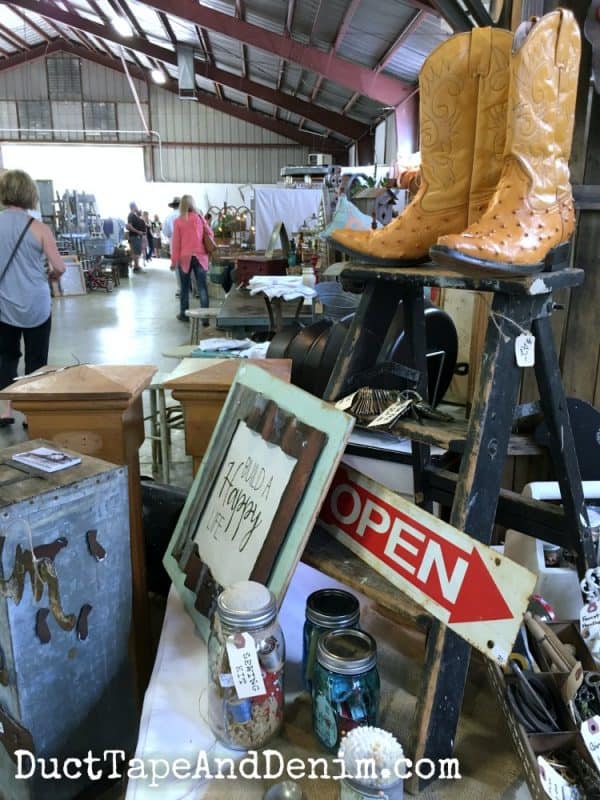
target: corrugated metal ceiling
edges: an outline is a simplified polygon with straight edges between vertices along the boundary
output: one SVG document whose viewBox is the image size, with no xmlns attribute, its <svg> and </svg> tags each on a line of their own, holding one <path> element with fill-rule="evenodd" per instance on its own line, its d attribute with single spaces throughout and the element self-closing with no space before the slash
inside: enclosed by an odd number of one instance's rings
<svg viewBox="0 0 600 800">
<path fill-rule="evenodd" d="M 135 78 L 148 78 L 151 69 L 160 64 L 172 82 L 164 87 L 177 93 L 176 45 L 185 44 L 194 47 L 197 88 L 230 102 L 233 116 L 240 106 L 298 126 L 299 131 L 329 132 L 328 141 L 349 144 L 366 134 L 413 90 L 421 64 L 431 50 L 450 35 L 434 8 L 429 9 L 428 0 L 201 0 L 200 4 L 189 0 L 57 0 L 13 0 L 0 6 L 0 70 L 10 67 L 12 57 L 22 59 L 32 47 L 32 58 L 43 54 L 39 49 L 52 45 L 52 52 L 60 52 L 61 42 L 66 42 L 66 52 L 90 59 L 114 59 L 114 69 L 120 69 L 122 46 Z M 133 33 L 133 40 L 117 35 L 112 24 L 120 7 Z M 268 97 L 256 87 L 257 97 L 252 95 L 253 83 L 268 88 Z"/>
</svg>

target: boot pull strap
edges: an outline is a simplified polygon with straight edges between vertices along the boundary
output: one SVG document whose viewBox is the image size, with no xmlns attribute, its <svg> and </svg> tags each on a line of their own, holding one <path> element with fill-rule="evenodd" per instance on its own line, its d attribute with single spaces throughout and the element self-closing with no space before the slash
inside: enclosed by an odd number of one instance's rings
<svg viewBox="0 0 600 800">
<path fill-rule="evenodd" d="M 471 75 L 488 75 L 491 67 L 492 39 L 492 33 L 493 29 L 491 27 L 475 28 L 471 31 L 471 43 L 469 57 L 469 70 Z"/>
</svg>

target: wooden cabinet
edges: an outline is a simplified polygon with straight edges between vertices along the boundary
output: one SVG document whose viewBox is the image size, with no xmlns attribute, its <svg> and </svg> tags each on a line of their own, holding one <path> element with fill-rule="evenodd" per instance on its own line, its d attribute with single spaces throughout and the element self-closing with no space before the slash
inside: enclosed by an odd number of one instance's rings
<svg viewBox="0 0 600 800">
<path fill-rule="evenodd" d="M 207 449 L 211 436 L 224 404 L 226 398 L 239 366 L 247 360 L 241 359 L 226 359 L 213 366 L 199 365 L 198 371 L 186 374 L 165 382 L 164 387 L 171 390 L 174 399 L 181 403 L 184 410 L 186 453 L 193 456 L 193 470 L 195 475 Z M 259 366 L 280 379 L 290 382 L 292 363 L 290 359 L 252 359 L 252 363 Z"/>
</svg>

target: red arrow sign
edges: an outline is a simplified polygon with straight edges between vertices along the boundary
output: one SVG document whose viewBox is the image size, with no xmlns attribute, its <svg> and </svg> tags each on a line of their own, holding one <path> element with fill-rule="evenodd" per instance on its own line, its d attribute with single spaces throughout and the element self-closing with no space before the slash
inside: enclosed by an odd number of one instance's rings
<svg viewBox="0 0 600 800">
<path fill-rule="evenodd" d="M 323 525 L 360 556 L 392 581 L 396 575 L 399 587 L 449 626 L 470 623 L 515 623 L 515 636 L 520 617 L 496 580 L 495 575 L 513 573 L 524 581 L 523 610 L 536 578 L 530 573 L 496 554 L 474 540 L 350 468 L 342 466 L 338 469 L 320 514 Z M 495 647 L 494 657 L 500 660 L 502 653 Z M 492 638 L 487 630 L 486 643 Z"/>
</svg>

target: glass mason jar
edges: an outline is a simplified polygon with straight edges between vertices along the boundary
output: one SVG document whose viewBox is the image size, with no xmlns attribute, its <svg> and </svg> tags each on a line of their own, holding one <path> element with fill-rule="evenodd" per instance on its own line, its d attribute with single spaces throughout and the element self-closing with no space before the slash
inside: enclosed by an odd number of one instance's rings
<svg viewBox="0 0 600 800">
<path fill-rule="evenodd" d="M 306 618 L 303 631 L 303 652 L 302 673 L 305 687 L 310 691 L 312 687 L 312 676 L 316 660 L 318 639 L 321 635 L 329 630 L 346 628 L 358 628 L 359 624 L 360 608 L 358 598 L 346 591 L 332 588 L 319 590 L 310 594 L 306 603 Z"/>
<path fill-rule="evenodd" d="M 251 581 L 242 581 L 231 586 L 219 595 L 208 644 L 208 720 L 215 736 L 230 748 L 243 750 L 259 748 L 279 732 L 283 718 L 285 641 L 278 621 L 275 597 L 264 585 Z"/>
<path fill-rule="evenodd" d="M 376 663 L 376 644 L 374 638 L 362 631 L 348 629 L 328 632 L 320 636 L 317 647 L 317 660 L 313 673 L 312 697 L 313 701 L 313 730 L 324 747 L 333 751 L 338 747 L 342 735 L 357 727 L 367 725 L 376 726 L 378 717 L 380 684 Z"/>
</svg>

